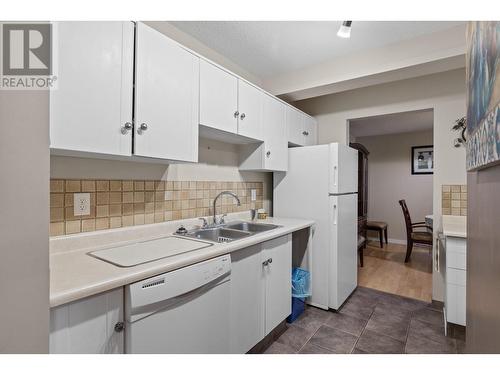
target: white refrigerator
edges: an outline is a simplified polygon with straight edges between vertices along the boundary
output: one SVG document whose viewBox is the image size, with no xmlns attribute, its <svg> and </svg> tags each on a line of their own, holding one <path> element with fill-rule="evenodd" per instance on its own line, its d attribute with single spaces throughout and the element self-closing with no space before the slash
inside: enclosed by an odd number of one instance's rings
<svg viewBox="0 0 500 375">
<path fill-rule="evenodd" d="M 289 148 L 288 172 L 274 172 L 273 215 L 277 217 L 304 218 L 313 219 L 316 223 L 312 238 L 312 265 L 311 269 L 312 283 L 312 296 L 309 301 L 311 305 L 325 309 L 331 308 L 337 311 L 357 286 L 357 201 L 358 179 L 358 152 L 348 146 L 336 143 L 323 145 Z"/>
</svg>

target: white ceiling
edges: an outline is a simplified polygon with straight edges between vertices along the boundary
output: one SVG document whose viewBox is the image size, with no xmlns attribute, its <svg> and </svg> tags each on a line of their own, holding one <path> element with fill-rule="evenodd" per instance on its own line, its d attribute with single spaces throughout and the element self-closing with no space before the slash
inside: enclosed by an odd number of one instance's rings
<svg viewBox="0 0 500 375">
<path fill-rule="evenodd" d="M 433 110 L 431 109 L 425 110 L 397 113 L 393 114 L 369 117 L 357 119 L 353 119 L 349 121 L 349 132 L 350 136 L 359 137 L 392 134 L 429 130 L 433 128 Z"/>
<path fill-rule="evenodd" d="M 340 56 L 347 55 L 365 49 L 371 49 L 460 25 L 465 22 L 451 21 L 430 22 L 426 21 L 353 21 L 351 39 L 343 39 L 335 36 L 342 21 L 173 21 L 172 24 L 256 76 L 264 79 L 318 64 Z"/>
</svg>

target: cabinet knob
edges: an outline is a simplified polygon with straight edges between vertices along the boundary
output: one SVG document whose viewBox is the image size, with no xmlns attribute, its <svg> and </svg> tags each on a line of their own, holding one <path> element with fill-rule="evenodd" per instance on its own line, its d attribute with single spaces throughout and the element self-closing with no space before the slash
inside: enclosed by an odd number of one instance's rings
<svg viewBox="0 0 500 375">
<path fill-rule="evenodd" d="M 263 266 L 267 266 L 269 262 L 268 261 L 267 259 L 265 262 L 264 260 L 263 264 L 262 262 Z"/>
<path fill-rule="evenodd" d="M 266 157 L 268 157 L 269 158 L 271 154 L 271 151 L 267 151 L 266 153 Z"/>
<path fill-rule="evenodd" d="M 304 131 L 301 133 L 305 136 L 308 136 L 310 134 L 306 131 Z"/>
<path fill-rule="evenodd" d="M 145 123 L 141 123 L 137 132 L 139 133 L 137 134 L 142 134 L 142 132 L 146 131 L 148 129 L 148 125 Z"/>
<path fill-rule="evenodd" d="M 132 128 L 132 124 L 131 122 L 127 122 L 122 126 L 121 131 L 121 133 L 124 135 L 128 133 Z"/>
<path fill-rule="evenodd" d="M 270 258 L 267 260 L 269 264 L 272 263 L 272 258 Z"/>
<path fill-rule="evenodd" d="M 234 113 L 234 117 L 237 118 L 239 115 L 240 114 L 239 111 L 235 111 Z"/>
<path fill-rule="evenodd" d="M 240 117 L 241 121 L 242 120 L 246 117 L 245 113 L 242 113 Z"/>
<path fill-rule="evenodd" d="M 124 330 L 124 324 L 123 322 L 119 322 L 115 324 L 114 329 L 115 332 L 120 332 Z"/>
</svg>

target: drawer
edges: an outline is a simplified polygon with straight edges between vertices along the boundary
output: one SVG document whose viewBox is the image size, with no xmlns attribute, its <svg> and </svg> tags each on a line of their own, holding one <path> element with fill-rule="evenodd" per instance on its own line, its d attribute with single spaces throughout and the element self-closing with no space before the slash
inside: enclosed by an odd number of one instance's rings
<svg viewBox="0 0 500 375">
<path fill-rule="evenodd" d="M 466 239 L 462 238 L 452 237 L 448 237 L 447 235 L 446 240 L 446 251 L 449 252 L 453 252 L 457 253 L 466 254 Z"/>
<path fill-rule="evenodd" d="M 460 253 L 452 251 L 448 251 L 449 249 L 448 244 L 447 243 L 446 252 L 446 265 L 447 269 L 453 268 L 455 269 L 466 270 L 466 254 L 464 253 Z"/>
<path fill-rule="evenodd" d="M 445 302 L 446 316 L 447 323 L 448 322 L 465 326 L 466 324 L 466 287 L 458 285 L 450 284 L 446 284 L 446 298 Z"/>
<path fill-rule="evenodd" d="M 465 286 L 466 284 L 466 271 L 462 269 L 448 268 L 446 270 L 446 283 L 453 284 L 461 286 Z"/>
</svg>

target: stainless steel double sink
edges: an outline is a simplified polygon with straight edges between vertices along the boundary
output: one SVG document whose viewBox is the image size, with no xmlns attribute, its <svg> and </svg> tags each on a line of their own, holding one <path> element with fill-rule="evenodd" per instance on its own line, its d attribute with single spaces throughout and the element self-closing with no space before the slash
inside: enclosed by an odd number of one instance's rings
<svg viewBox="0 0 500 375">
<path fill-rule="evenodd" d="M 189 231 L 182 236 L 219 243 L 223 243 L 230 242 L 241 239 L 263 232 L 275 229 L 281 226 L 278 225 L 241 221 L 221 225 L 214 227 L 202 228 Z"/>
</svg>

